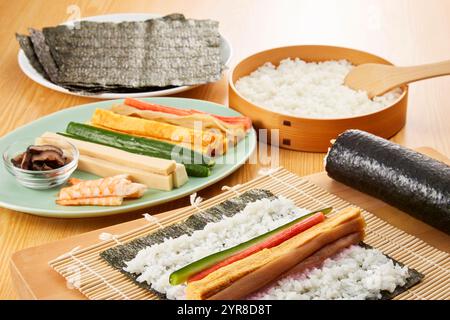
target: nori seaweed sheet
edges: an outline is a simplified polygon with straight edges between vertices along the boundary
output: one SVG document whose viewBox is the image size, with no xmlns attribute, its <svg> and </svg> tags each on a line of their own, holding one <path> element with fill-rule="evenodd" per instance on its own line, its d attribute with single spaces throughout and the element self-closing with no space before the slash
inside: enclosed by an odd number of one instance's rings
<svg viewBox="0 0 450 320">
<path fill-rule="evenodd" d="M 138 275 L 124 271 L 125 261 L 129 261 L 133 259 L 140 250 L 151 245 L 164 242 L 167 238 L 176 238 L 184 234 L 191 234 L 196 230 L 203 229 L 206 223 L 220 221 L 224 216 L 229 217 L 234 215 L 243 210 L 247 204 L 264 198 L 273 199 L 276 197 L 268 190 L 255 189 L 246 192 L 238 196 L 225 201 L 210 208 L 206 209 L 201 212 L 192 215 L 186 220 L 158 230 L 144 237 L 133 240 L 126 244 L 114 247 L 100 253 L 100 256 L 113 267 L 129 277 L 133 282 L 157 295 L 161 299 L 166 299 L 166 296 L 157 291 L 152 289 L 150 285 L 136 281 Z"/>
<path fill-rule="evenodd" d="M 378 300 L 389 300 L 400 294 L 404 292 L 418 283 L 424 278 L 424 274 L 421 273 L 414 269 L 408 267 L 409 276 L 406 280 L 406 281 L 405 285 L 401 286 L 397 286 L 393 292 L 392 293 L 388 291 L 382 291 L 381 293 L 382 297 Z M 401 267 L 405 266 L 404 264 L 400 262 L 385 254 L 385 256 L 389 259 L 390 259 L 396 264 L 400 265 Z M 363 242 L 360 242 L 359 245 L 365 248 L 373 248 L 373 247 Z"/>
<path fill-rule="evenodd" d="M 34 51 L 47 75 L 52 82 L 58 83 L 59 75 L 59 69 L 54 60 L 52 56 L 50 48 L 46 42 L 44 35 L 42 31 L 29 28 L 30 35 L 30 39 L 33 45 Z"/>
<path fill-rule="evenodd" d="M 412 150 L 360 130 L 348 130 L 341 134 L 336 140 L 329 152 L 326 161 L 326 171 L 330 177 L 354 188 L 380 199 L 450 235 L 450 167 L 444 163 Z"/>
<path fill-rule="evenodd" d="M 151 285 L 136 281 L 138 275 L 127 272 L 123 269 L 126 265 L 125 262 L 132 260 L 141 249 L 151 245 L 164 242 L 167 238 L 176 238 L 184 234 L 191 234 L 196 230 L 200 230 L 204 228 L 207 223 L 220 221 L 225 216 L 230 217 L 243 210 L 247 204 L 264 198 L 271 199 L 277 198 L 270 191 L 262 189 L 253 189 L 243 194 L 225 201 L 198 213 L 192 215 L 186 220 L 158 230 L 144 237 L 133 240 L 126 244 L 113 247 L 100 253 L 100 257 L 113 267 L 128 277 L 137 285 L 148 290 L 154 294 L 160 299 L 167 299 L 166 295 L 152 289 Z M 388 300 L 405 291 L 421 281 L 424 275 L 413 269 L 409 268 L 409 276 L 405 285 L 397 288 L 392 293 L 388 292 L 381 292 L 382 296 L 381 300 Z M 373 248 L 361 241 L 360 245 L 367 248 Z M 390 259 L 403 267 L 403 264 L 386 255 Z"/>
<path fill-rule="evenodd" d="M 194 85 L 217 81 L 225 67 L 220 56 L 220 37 L 217 21 L 187 19 L 181 14 L 172 14 L 167 16 L 143 21 L 132 21 L 119 23 L 82 21 L 75 27 L 63 25 L 45 28 L 41 31 L 30 29 L 31 46 L 27 46 L 26 39 L 17 38 L 29 59 L 37 58 L 41 68 L 34 62 L 30 61 L 35 69 L 55 83 L 72 91 L 96 94 L 106 92 L 126 93 L 131 92 L 156 91 L 183 85 Z"/>
<path fill-rule="evenodd" d="M 17 34 L 16 32 L 16 38 L 19 43 L 20 46 L 27 58 L 33 68 L 46 79 L 50 79 L 49 78 L 45 71 L 36 54 L 34 49 L 33 44 L 29 36 L 25 35 Z"/>
</svg>

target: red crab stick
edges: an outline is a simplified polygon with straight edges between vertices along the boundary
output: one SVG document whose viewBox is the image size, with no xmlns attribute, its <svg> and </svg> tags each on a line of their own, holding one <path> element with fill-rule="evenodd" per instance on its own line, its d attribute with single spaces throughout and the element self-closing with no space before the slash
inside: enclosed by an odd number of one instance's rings
<svg viewBox="0 0 450 320">
<path fill-rule="evenodd" d="M 126 98 L 124 102 L 125 104 L 136 108 L 142 110 L 147 110 L 167 113 L 181 116 L 188 115 L 192 114 L 191 110 L 187 110 L 174 108 L 170 107 L 142 101 L 130 98 Z"/>
<path fill-rule="evenodd" d="M 142 101 L 130 98 L 126 98 L 124 102 L 125 104 L 136 108 L 142 110 L 147 110 L 161 112 L 181 116 L 196 114 L 208 114 L 218 119 L 230 124 L 242 124 L 246 129 L 250 129 L 252 125 L 251 123 L 251 119 L 247 117 L 231 116 L 223 116 L 212 114 L 206 113 L 198 110 L 188 109 L 179 109 L 171 107 Z"/>
<path fill-rule="evenodd" d="M 249 256 L 262 250 L 274 247 L 299 234 L 300 233 L 325 220 L 325 216 L 321 211 L 304 220 L 302 220 L 259 243 L 223 260 L 215 265 L 200 272 L 194 275 L 188 279 L 188 282 L 196 281 L 204 278 L 211 273 L 219 269 Z"/>
</svg>

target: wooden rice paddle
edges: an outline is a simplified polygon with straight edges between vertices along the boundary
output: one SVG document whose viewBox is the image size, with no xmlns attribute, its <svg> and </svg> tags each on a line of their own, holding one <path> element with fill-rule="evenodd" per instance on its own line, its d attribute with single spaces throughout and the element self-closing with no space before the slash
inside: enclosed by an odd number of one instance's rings
<svg viewBox="0 0 450 320">
<path fill-rule="evenodd" d="M 355 90 L 362 90 L 368 93 L 369 98 L 384 94 L 390 90 L 405 84 L 411 83 L 420 80 L 446 75 L 450 75 L 450 60 L 418 66 L 404 67 L 399 67 L 388 65 L 371 63 L 358 65 L 349 72 L 344 81 L 345 85 Z"/>
</svg>

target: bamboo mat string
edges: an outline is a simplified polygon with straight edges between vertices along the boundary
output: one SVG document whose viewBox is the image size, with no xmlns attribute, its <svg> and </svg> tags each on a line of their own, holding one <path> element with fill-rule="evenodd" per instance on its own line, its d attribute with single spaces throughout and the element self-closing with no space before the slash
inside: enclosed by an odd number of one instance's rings
<svg viewBox="0 0 450 320">
<path fill-rule="evenodd" d="M 108 241 L 112 240 L 114 241 L 119 245 L 123 244 L 119 239 L 120 236 L 109 233 L 103 232 L 99 235 L 99 239 L 104 241 Z"/>
<path fill-rule="evenodd" d="M 161 223 L 157 217 L 153 216 L 152 215 L 148 213 L 144 213 L 143 215 L 144 219 L 152 224 L 156 224 L 158 227 L 158 228 L 163 229 L 164 227 L 162 223 Z"/>
<path fill-rule="evenodd" d="M 232 187 L 226 185 L 222 186 L 221 190 L 224 191 L 230 191 L 234 193 L 234 194 L 238 196 L 242 194 L 238 191 L 241 186 L 241 184 L 238 184 Z"/>
<path fill-rule="evenodd" d="M 62 260 L 60 259 L 70 258 L 70 254 L 73 252 L 79 251 L 81 248 L 82 247 L 78 246 L 76 247 L 65 253 L 64 253 L 56 258 L 54 259 L 57 260 Z"/>
<path fill-rule="evenodd" d="M 197 210 L 200 214 L 203 211 L 201 207 L 199 206 L 203 200 L 204 199 L 199 196 L 198 197 L 196 192 L 190 195 L 190 202 L 191 206 Z"/>
</svg>

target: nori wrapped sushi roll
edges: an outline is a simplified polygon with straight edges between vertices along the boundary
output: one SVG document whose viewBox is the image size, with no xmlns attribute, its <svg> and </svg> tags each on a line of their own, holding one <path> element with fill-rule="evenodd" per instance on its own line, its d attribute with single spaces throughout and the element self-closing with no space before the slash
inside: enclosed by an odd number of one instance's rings
<svg viewBox="0 0 450 320">
<path fill-rule="evenodd" d="M 329 151 L 326 160 L 326 171 L 330 177 L 347 185 L 380 199 L 393 206 L 441 230 L 450 235 L 450 166 L 422 154 L 366 132 L 358 130 L 347 130 L 338 137 Z"/>
</svg>

